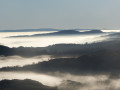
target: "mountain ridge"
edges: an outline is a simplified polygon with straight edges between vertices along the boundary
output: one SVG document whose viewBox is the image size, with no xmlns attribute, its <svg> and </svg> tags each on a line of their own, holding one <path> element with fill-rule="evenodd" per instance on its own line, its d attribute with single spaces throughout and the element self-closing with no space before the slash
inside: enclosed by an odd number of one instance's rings
<svg viewBox="0 0 120 90">
<path fill-rule="evenodd" d="M 74 30 L 62 30 L 60 31 L 51 33 L 43 34 L 39 34 L 27 35 L 13 36 L 9 36 L 12 37 L 34 37 L 38 36 L 36 37 L 41 36 L 49 36 L 62 35 L 78 35 L 91 34 L 98 34 L 105 33 L 100 30 L 93 30 L 89 31 L 81 32 Z"/>
</svg>

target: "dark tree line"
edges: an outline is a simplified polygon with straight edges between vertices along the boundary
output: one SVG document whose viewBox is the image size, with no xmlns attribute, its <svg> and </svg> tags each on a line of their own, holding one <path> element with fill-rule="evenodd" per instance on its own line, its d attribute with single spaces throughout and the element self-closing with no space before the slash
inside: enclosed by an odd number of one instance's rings
<svg viewBox="0 0 120 90">
<path fill-rule="evenodd" d="M 28 79 L 22 80 L 18 80 L 14 79 L 16 80 L 4 80 L 0 81 L 0 90 L 58 90 L 57 87 L 52 87 L 44 85 L 36 81 L 35 81 Z"/>
<path fill-rule="evenodd" d="M 10 56 L 11 55 L 17 55 L 25 57 L 30 57 L 40 55 L 77 55 L 90 53 L 95 52 L 99 50 L 108 49 L 119 49 L 119 46 L 118 46 L 120 43 L 119 41 L 105 41 L 107 42 L 102 42 L 87 44 L 89 43 L 83 44 L 57 44 L 45 47 L 21 47 L 23 46 L 16 48 L 10 48 L 6 46 L 0 45 L 0 55 Z"/>
</svg>

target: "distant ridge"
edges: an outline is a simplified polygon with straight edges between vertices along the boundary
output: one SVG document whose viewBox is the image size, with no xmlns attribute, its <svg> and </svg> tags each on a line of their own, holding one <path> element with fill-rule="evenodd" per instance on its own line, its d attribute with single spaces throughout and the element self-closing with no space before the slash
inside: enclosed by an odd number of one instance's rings
<svg viewBox="0 0 120 90">
<path fill-rule="evenodd" d="M 66 30 L 64 29 L 60 29 L 48 28 L 42 28 L 38 29 L 22 29 L 10 30 L 0 30 L 0 32 L 30 32 L 43 31 L 57 31 Z M 77 30 L 75 31 L 84 30 L 100 30 L 98 29 L 65 29 L 68 30 Z"/>
<path fill-rule="evenodd" d="M 105 33 L 100 30 L 93 30 L 89 31 L 81 32 L 74 30 L 62 30 L 60 31 L 51 33 L 43 34 L 39 34 L 27 35 L 13 36 L 10 37 L 33 37 L 46 36 L 56 36 L 69 35 L 79 35 L 92 34 L 98 34 Z"/>
<path fill-rule="evenodd" d="M 0 30 L 0 32 L 29 32 L 42 31 L 60 31 L 60 29 L 56 29 L 48 28 L 42 28 L 40 29 L 23 29 L 11 30 Z"/>
<path fill-rule="evenodd" d="M 89 31 L 81 32 L 74 30 L 61 30 L 61 31 L 50 33 L 47 34 L 84 34 L 97 33 L 102 33 L 102 31 L 100 30 L 93 30 Z"/>
</svg>

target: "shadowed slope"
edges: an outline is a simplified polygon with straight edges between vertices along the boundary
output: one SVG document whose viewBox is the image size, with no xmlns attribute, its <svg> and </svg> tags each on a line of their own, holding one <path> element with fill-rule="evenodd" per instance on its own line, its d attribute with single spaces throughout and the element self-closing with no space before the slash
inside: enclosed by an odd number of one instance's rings
<svg viewBox="0 0 120 90">
<path fill-rule="evenodd" d="M 55 87 L 52 87 L 46 86 L 36 81 L 31 80 L 27 79 L 25 80 L 4 80 L 0 81 L 0 90 L 59 90 Z"/>
</svg>

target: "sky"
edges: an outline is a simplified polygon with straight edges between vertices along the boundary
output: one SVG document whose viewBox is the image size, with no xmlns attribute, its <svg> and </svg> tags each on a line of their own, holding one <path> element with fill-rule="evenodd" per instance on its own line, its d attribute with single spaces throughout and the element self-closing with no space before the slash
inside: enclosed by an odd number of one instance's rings
<svg viewBox="0 0 120 90">
<path fill-rule="evenodd" d="M 11 29 L 24 29 L 43 28 L 53 28 L 70 29 L 81 28 L 90 29 L 94 28 L 99 29 L 120 29 L 120 0 L 0 0 L 0 30 Z"/>
</svg>

